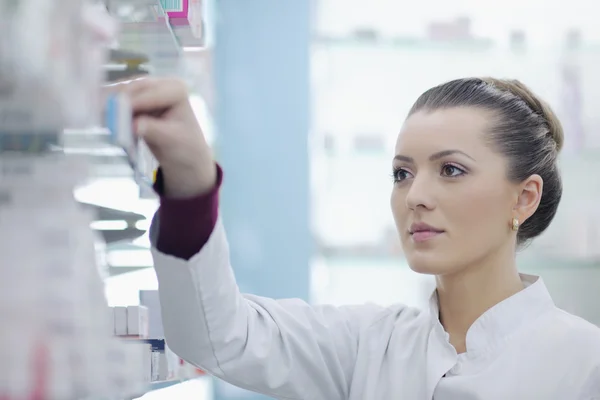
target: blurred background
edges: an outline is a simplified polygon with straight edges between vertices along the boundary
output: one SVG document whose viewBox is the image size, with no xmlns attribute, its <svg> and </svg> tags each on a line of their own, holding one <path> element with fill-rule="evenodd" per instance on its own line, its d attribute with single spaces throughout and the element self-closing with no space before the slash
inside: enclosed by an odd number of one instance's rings
<svg viewBox="0 0 600 400">
<path fill-rule="evenodd" d="M 551 104 L 563 122 L 567 141 L 561 159 L 565 190 L 558 214 L 550 230 L 519 255 L 521 271 L 542 275 L 558 306 L 599 325 L 600 318 L 600 212 L 596 205 L 600 187 L 596 172 L 600 164 L 600 80 L 596 71 L 600 57 L 600 30 L 593 0 L 506 0 L 502 2 L 466 0 L 412 2 L 392 0 L 315 0 L 311 1 L 163 0 L 160 5 L 169 15 L 149 16 L 140 11 L 155 6 L 150 0 L 110 0 L 109 11 L 121 20 L 120 47 L 147 55 L 146 69 L 154 75 L 178 75 L 192 86 L 191 102 L 225 172 L 222 211 L 232 250 L 232 261 L 242 290 L 273 297 L 300 297 L 315 303 L 405 303 L 422 308 L 433 289 L 433 278 L 413 273 L 405 263 L 389 208 L 391 162 L 396 136 L 409 108 L 423 90 L 447 80 L 473 75 L 520 79 Z M 150 193 L 141 193 L 126 167 L 114 162 L 114 157 L 98 155 L 94 179 L 76 191 L 77 199 L 105 210 L 93 226 L 107 241 L 102 255 L 107 265 L 106 293 L 111 306 L 139 304 L 140 292 L 158 289 L 146 232 L 159 201 Z M 218 384 L 204 382 L 205 398 L 219 400 L 262 398 Z M 181 386 L 146 396 L 198 400 L 198 387 Z"/>
</svg>

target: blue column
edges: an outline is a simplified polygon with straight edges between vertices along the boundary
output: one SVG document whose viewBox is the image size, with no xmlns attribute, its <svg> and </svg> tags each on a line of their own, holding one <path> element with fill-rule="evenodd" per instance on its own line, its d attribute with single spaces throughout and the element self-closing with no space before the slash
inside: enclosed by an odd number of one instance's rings
<svg viewBox="0 0 600 400">
<path fill-rule="evenodd" d="M 216 155 L 224 170 L 224 186 L 222 192 L 222 213 L 230 244 L 232 264 L 242 291 L 275 298 L 294 297 L 309 299 L 309 262 L 313 250 L 309 226 L 309 161 L 308 157 L 310 1 L 240 0 L 217 0 L 215 11 L 215 61 L 217 142 Z M 262 399 L 266 397 L 239 391 L 216 382 L 215 400 Z"/>
</svg>

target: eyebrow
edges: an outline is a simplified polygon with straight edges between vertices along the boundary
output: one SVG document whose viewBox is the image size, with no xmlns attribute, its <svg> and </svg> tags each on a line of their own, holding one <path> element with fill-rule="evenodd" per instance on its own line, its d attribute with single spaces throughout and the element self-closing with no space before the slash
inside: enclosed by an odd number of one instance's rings
<svg viewBox="0 0 600 400">
<path fill-rule="evenodd" d="M 429 158 L 430 161 L 435 161 L 453 154 L 460 154 L 474 161 L 476 160 L 467 154 L 459 150 L 445 150 L 432 154 Z M 394 158 L 394 160 L 403 161 L 409 163 L 414 163 L 414 158 L 398 154 Z"/>
</svg>

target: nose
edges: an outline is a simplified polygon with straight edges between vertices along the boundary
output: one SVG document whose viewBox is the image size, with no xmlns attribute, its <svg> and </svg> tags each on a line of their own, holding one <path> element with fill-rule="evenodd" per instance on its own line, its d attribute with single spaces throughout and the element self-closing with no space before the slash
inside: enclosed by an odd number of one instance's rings
<svg viewBox="0 0 600 400">
<path fill-rule="evenodd" d="M 414 211 L 419 208 L 429 209 L 430 210 L 435 208 L 435 198 L 434 193 L 435 187 L 435 182 L 430 179 L 423 173 L 414 177 L 408 190 L 405 200 L 407 208 Z"/>
</svg>

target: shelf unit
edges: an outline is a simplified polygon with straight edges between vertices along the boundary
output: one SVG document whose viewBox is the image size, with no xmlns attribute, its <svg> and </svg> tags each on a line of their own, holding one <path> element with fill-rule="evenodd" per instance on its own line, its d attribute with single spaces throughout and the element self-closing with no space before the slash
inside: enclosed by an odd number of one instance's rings
<svg viewBox="0 0 600 400">
<path fill-rule="evenodd" d="M 59 103 L 40 89 L 28 102 L 24 102 L 25 95 L 6 93 L 12 82 L 0 82 L 0 100 L 3 122 L 0 127 L 0 249 L 5 265 L 16 266 L 14 275 L 8 274 L 0 287 L 5 296 L 13 295 L 11 307 L 22 308 L 22 317 L 6 312 L 4 322 L 13 328 L 3 330 L 2 364 L 16 363 L 22 369 L 0 386 L 0 397 L 29 398 L 29 391 L 39 391 L 34 398 L 47 399 L 51 390 L 54 398 L 67 399 L 97 393 L 92 388 L 100 389 L 97 395 L 102 397 L 104 387 L 112 385 L 122 393 L 141 393 L 136 397 L 180 384 L 185 380 L 154 381 L 142 390 L 141 350 L 110 336 L 104 325 L 108 320 L 108 313 L 97 312 L 105 301 L 101 278 L 105 271 L 94 269 L 96 235 L 89 227 L 93 218 L 88 207 L 81 207 L 72 196 L 73 189 L 84 180 L 98 177 L 98 167 L 118 166 L 121 174 L 129 169 L 124 152 L 106 144 L 106 129 L 97 128 L 64 130 L 59 118 L 60 110 L 51 108 Z M 127 74 L 137 74 L 140 70 L 131 70 L 131 64 L 145 68 L 151 73 L 161 75 L 177 75 L 181 51 L 159 0 L 119 0 L 111 3 L 118 9 L 124 8 L 130 11 L 118 14 L 122 27 L 117 50 L 112 50 L 111 65 L 104 70 L 118 71 L 123 69 Z M 7 124 L 6 117 L 20 117 L 27 109 L 46 111 L 42 119 L 53 123 L 42 125 L 33 119 L 16 128 Z M 54 368 L 43 371 L 51 388 L 39 389 L 36 384 L 39 371 L 29 368 L 31 360 L 41 363 L 45 353 L 52 359 Z M 124 381 L 130 377 L 140 378 L 140 384 L 117 383 L 119 375 Z M 27 285 L 41 290 L 31 289 L 31 300 L 18 290 Z M 0 27 L 18 27 L 0 16 Z M 65 1 L 65 10 L 70 6 L 77 7 L 77 0 Z M 105 366 L 98 368 L 98 375 L 92 373 L 95 361 Z M 18 247 L 25 247 L 34 251 L 17 251 Z M 21 347 L 8 345 L 9 339 Z M 30 235 L 17 229 L 30 229 Z M 72 385 L 76 378 L 84 382 Z M 38 107 L 45 102 L 48 107 Z M 19 335 L 11 335 L 14 329 Z"/>
</svg>

